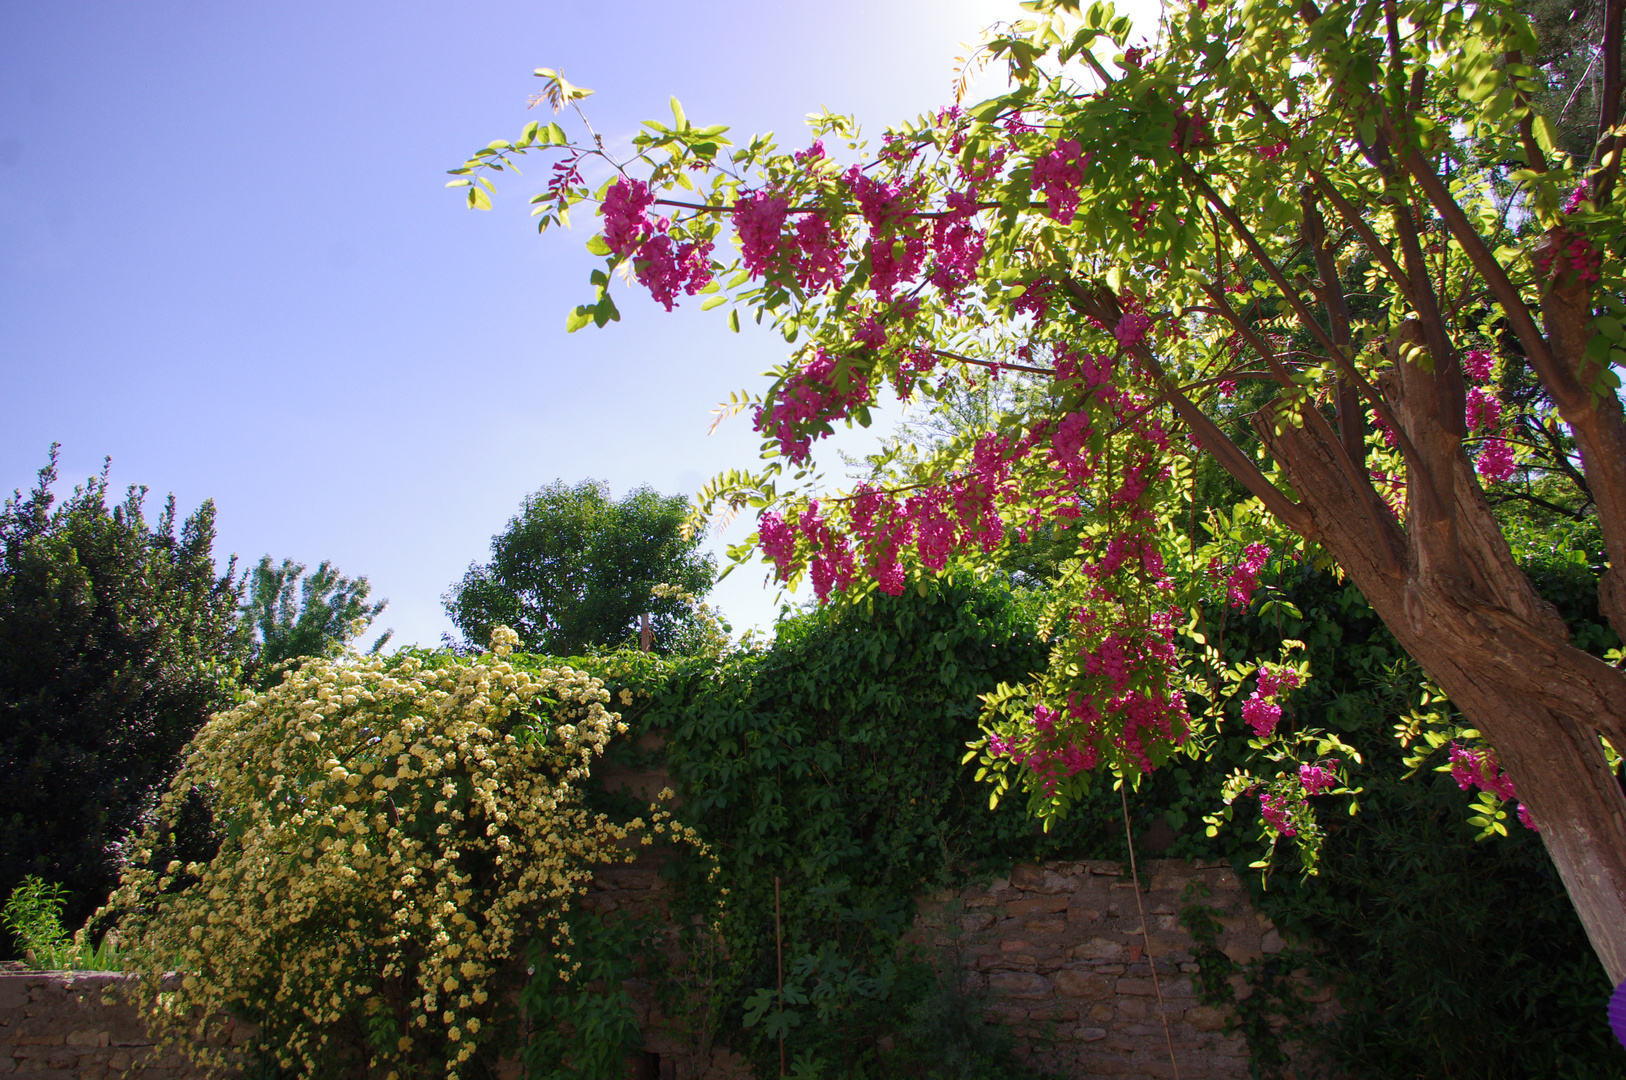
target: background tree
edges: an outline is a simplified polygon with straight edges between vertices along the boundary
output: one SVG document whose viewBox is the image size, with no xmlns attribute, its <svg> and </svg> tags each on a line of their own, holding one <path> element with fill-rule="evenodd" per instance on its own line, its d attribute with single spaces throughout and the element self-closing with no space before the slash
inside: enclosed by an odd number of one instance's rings
<svg viewBox="0 0 1626 1080">
<path fill-rule="evenodd" d="M 1189 714 L 1177 638 L 1211 567 L 1245 605 L 1273 548 L 1334 560 L 1491 749 L 1474 765 L 1504 798 L 1517 789 L 1612 980 L 1626 980 L 1626 799 L 1599 736 L 1626 747 L 1626 677 L 1579 647 L 1518 566 L 1486 492 L 1530 474 L 1567 475 L 1582 487 L 1609 560 L 1598 602 L 1617 633 L 1626 627 L 1626 429 L 1614 366 L 1626 360 L 1626 219 L 1617 192 L 1623 8 L 1607 0 L 1594 32 L 1602 79 L 1587 157 L 1562 154 L 1554 120 L 1533 103 L 1544 82 L 1530 21 L 1513 3 L 1336 5 L 1208 0 L 1168 8 L 1154 54 L 1107 5 L 1033 0 L 1035 18 L 1006 27 L 987 47 L 1008 64 L 1015 90 L 994 100 L 917 119 L 868 152 L 845 117 L 817 116 L 814 129 L 867 159 L 846 169 L 819 143 L 789 155 L 764 138 L 728 151 L 724 127 L 650 122 L 627 161 L 535 122 L 514 143 L 492 142 L 456 171 L 472 206 L 489 205 L 485 169 L 535 145 L 563 146 L 568 162 L 537 200 L 543 228 L 584 198 L 602 201 L 594 300 L 567 317 L 571 330 L 616 317 L 608 286 L 622 263 L 668 309 L 685 293 L 741 305 L 801 344 L 756 411 L 770 463 L 712 486 L 703 501 L 762 506 L 758 543 L 789 581 L 808 574 L 821 596 L 900 592 L 955 551 L 993 552 L 1045 522 L 1077 529 L 1079 558 L 1046 623 L 1060 632 L 1050 668 L 1000 706 L 986 757 L 990 768 L 1017 768 L 1037 810 L 1059 813 L 1101 767 L 1138 777 L 1201 737 L 1210 713 Z M 835 421 L 865 423 L 879 389 L 928 394 L 987 368 L 1025 370 L 1044 380 L 1045 394 L 980 435 L 922 462 L 884 453 L 856 491 L 820 492 L 807 461 Z M 1190 482 L 1190 446 L 1210 454 L 1256 499 L 1195 550 L 1172 525 Z M 1263 741 L 1279 737 L 1280 701 L 1307 673 L 1285 660 L 1239 676 L 1254 687 L 1248 720 Z M 1235 386 L 1253 380 L 1275 393 L 1251 418 L 1265 446 L 1263 466 L 1227 435 Z M 1284 771 L 1270 781 L 1277 835 L 1309 835 L 1311 788 Z M 619 173 L 595 193 L 577 178 L 587 156 L 605 157 Z M 729 265 L 711 257 L 727 214 L 741 257 Z M 544 69 L 555 107 L 586 95 Z M 1502 393 L 1528 375 L 1540 392 L 1525 403 Z M 1517 417 L 1530 413 L 1544 436 L 1530 444 Z M 1262 785 L 1241 776 L 1232 797 Z"/>
<path fill-rule="evenodd" d="M 15 494 L 0 510 L 0 896 L 31 873 L 70 889 L 64 924 L 77 927 L 117 881 L 118 844 L 178 766 L 178 753 L 211 713 L 230 705 L 248 648 L 237 618 L 241 589 L 231 565 L 220 575 L 212 558 L 215 507 L 207 500 L 178 526 L 174 496 L 151 526 L 143 515 L 145 488 L 130 488 L 121 504 L 109 506 L 106 470 L 56 505 L 56 446 L 30 495 Z"/>
<path fill-rule="evenodd" d="M 640 615 L 651 613 L 655 648 L 663 652 L 673 647 L 695 617 L 690 602 L 677 594 L 654 596 L 656 585 L 672 585 L 693 599 L 706 595 L 715 580 L 715 559 L 698 551 L 701 537 L 683 535 L 689 504 L 682 496 L 663 496 L 644 485 L 617 501 L 612 501 L 607 483 L 587 479 L 573 486 L 560 480 L 527 497 L 519 514 L 491 541 L 492 561 L 473 565 L 444 597 L 445 608 L 467 643 L 485 642 L 496 624 L 514 628 L 526 650 L 561 656 L 580 654 L 591 647 L 621 645 L 636 633 Z"/>
<path fill-rule="evenodd" d="M 244 631 L 253 641 L 253 652 L 247 676 L 261 686 L 281 676 L 273 668 L 291 659 L 317 656 L 332 657 L 360 635 L 388 605 L 388 599 L 369 604 L 370 584 L 365 576 L 353 580 L 344 576 L 326 559 L 308 576 L 306 565 L 285 559 L 278 567 L 267 554 L 247 578 L 248 598 L 241 610 Z M 367 648 L 372 655 L 381 651 L 394 633 L 388 629 Z"/>
</svg>

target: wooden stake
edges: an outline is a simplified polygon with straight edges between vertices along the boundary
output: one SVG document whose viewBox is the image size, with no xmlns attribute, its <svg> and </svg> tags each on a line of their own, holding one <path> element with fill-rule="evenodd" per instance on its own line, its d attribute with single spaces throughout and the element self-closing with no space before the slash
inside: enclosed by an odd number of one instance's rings
<svg viewBox="0 0 1626 1080">
<path fill-rule="evenodd" d="M 781 1026 L 779 1038 L 780 1066 L 780 1077 L 787 1076 L 786 1050 L 785 1046 L 783 1020 L 783 946 L 780 909 L 780 878 L 775 875 L 775 918 L 778 973 L 778 1007 L 781 1014 Z"/>
</svg>

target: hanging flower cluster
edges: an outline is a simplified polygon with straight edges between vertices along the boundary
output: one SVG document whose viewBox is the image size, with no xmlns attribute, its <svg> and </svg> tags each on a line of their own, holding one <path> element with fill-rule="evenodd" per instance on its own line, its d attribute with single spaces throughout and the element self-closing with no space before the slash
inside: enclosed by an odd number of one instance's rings
<svg viewBox="0 0 1626 1080">
<path fill-rule="evenodd" d="M 678 292 L 696 296 L 712 282 L 711 258 L 712 243 L 705 240 L 674 241 L 670 232 L 671 221 L 664 217 L 651 220 L 648 213 L 654 199 L 645 181 L 621 177 L 609 185 L 599 208 L 604 220 L 603 236 L 608 247 L 619 258 L 633 258 L 637 278 L 667 311 L 673 310 Z"/>
<path fill-rule="evenodd" d="M 1502 802 L 1518 798 L 1514 781 L 1501 767 L 1493 750 L 1467 748 L 1452 740 L 1449 746 L 1449 772 L 1461 790 L 1467 791 L 1477 788 L 1490 794 Z M 1535 822 L 1522 802 L 1517 807 L 1517 815 L 1521 823 L 1530 830 L 1537 831 Z"/>
</svg>

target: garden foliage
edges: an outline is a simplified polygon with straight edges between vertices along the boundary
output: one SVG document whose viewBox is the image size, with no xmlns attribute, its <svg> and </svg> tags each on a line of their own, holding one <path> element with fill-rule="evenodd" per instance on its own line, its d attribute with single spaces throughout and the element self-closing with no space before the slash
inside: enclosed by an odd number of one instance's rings
<svg viewBox="0 0 1626 1080">
<path fill-rule="evenodd" d="M 133 488 L 111 506 L 106 471 L 57 502 L 55 447 L 32 492 L 9 499 L 0 512 L 0 896 L 8 895 L 30 874 L 65 887 L 64 924 L 78 927 L 117 882 L 120 843 L 175 770 L 182 748 L 213 711 L 230 705 L 247 649 L 236 619 L 241 587 L 231 566 L 219 574 L 213 558 L 215 507 L 208 501 L 182 521 L 172 496 L 154 523 L 145 517 L 144 488 Z M 206 852 L 206 839 L 195 834 L 184 838 L 198 852 Z"/>
<path fill-rule="evenodd" d="M 981 737 L 974 698 L 1044 660 L 1034 626 L 1035 599 L 961 573 L 934 587 L 857 608 L 793 616 L 769 649 L 715 660 L 665 660 L 624 653 L 595 662 L 635 730 L 659 731 L 682 798 L 680 813 L 710 844 L 729 889 L 723 922 L 735 962 L 723 983 L 723 1039 L 773 1073 L 781 1030 L 795 1059 L 834 1075 L 970 1076 L 1013 1067 L 1003 1049 L 984 1045 L 979 1003 L 899 943 L 922 893 L 1043 857 L 1127 859 L 1118 792 L 1098 786 L 1042 832 L 1014 800 L 988 810 L 987 789 L 961 761 L 964 745 Z M 1426 1075 L 1615 1075 L 1624 1063 L 1599 1017 L 1609 986 L 1535 834 L 1516 827 L 1478 841 L 1472 800 L 1449 771 L 1445 743 L 1410 767 L 1393 734 L 1424 708 L 1425 679 L 1350 583 L 1308 565 L 1288 563 L 1267 570 L 1249 607 L 1213 606 L 1204 629 L 1220 663 L 1247 668 L 1296 638 L 1314 678 L 1283 699 L 1283 729 L 1323 724 L 1363 757 L 1350 771 L 1360 812 L 1346 813 L 1347 794 L 1326 814 L 1319 876 L 1301 879 L 1297 848 L 1275 852 L 1269 878 L 1262 876 L 1255 832 L 1271 837 L 1257 798 L 1236 800 L 1232 817 L 1207 827 L 1234 769 L 1260 769 L 1261 746 L 1244 715 L 1245 696 L 1230 696 L 1207 755 L 1180 759 L 1144 778 L 1129 800 L 1139 853 L 1231 860 L 1253 887 L 1255 902 L 1291 934 L 1321 946 L 1250 967 L 1208 958 L 1217 975 L 1243 974 L 1260 987 L 1246 1031 L 1262 1063 L 1294 1043 L 1319 1048 L 1350 1076 L 1390 1078 L 1403 1063 Z M 1596 555 L 1584 530 L 1543 530 L 1543 548 L 1519 553 L 1576 630 L 1602 650 L 1616 643 L 1595 610 Z M 1310 1031 L 1284 973 L 1303 966 L 1337 989 L 1346 1008 L 1335 1028 Z M 773 880 L 781 878 L 786 975 L 785 1006 L 776 993 Z M 609 751 L 635 764 L 646 755 L 620 742 Z M 709 889 L 682 887 L 693 904 L 710 899 Z"/>
</svg>

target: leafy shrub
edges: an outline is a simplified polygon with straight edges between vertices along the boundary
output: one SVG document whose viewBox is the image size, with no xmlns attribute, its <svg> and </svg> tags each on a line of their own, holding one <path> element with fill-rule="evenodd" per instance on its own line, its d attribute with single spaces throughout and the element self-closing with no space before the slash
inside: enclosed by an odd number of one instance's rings
<svg viewBox="0 0 1626 1080">
<path fill-rule="evenodd" d="M 580 805 L 592 761 L 621 725 L 600 682 L 566 666 L 528 671 L 507 658 L 516 636 L 499 627 L 490 654 L 474 660 L 433 655 L 308 661 L 270 689 L 213 718 L 195 740 L 185 765 L 133 847 L 133 861 L 111 902 L 127 941 L 154 960 L 143 973 L 139 1002 L 169 1040 L 182 1042 L 205 1065 L 228 1063 L 206 1038 L 226 1011 L 261 1025 L 260 1055 L 305 1077 L 341 1076 L 358 1070 L 395 1080 L 441 1071 L 454 1080 L 470 1059 L 491 1057 L 526 940 L 552 926 L 560 949 L 570 945 L 556 927 L 596 864 L 629 860 L 628 834 L 648 831 L 640 818 L 622 826 Z M 208 804 L 222 840 L 209 864 L 164 859 L 169 824 L 193 791 Z M 184 973 L 178 991 L 165 991 L 160 978 L 169 962 Z"/>
<path fill-rule="evenodd" d="M 70 935 L 61 921 L 67 892 L 59 884 L 47 882 L 36 876 L 28 876 L 12 891 L 0 913 L 0 921 L 14 934 L 20 953 L 31 966 L 44 970 L 109 970 L 118 968 L 117 948 L 113 940 L 107 938 L 99 947 L 89 948 L 83 940 Z"/>
</svg>

